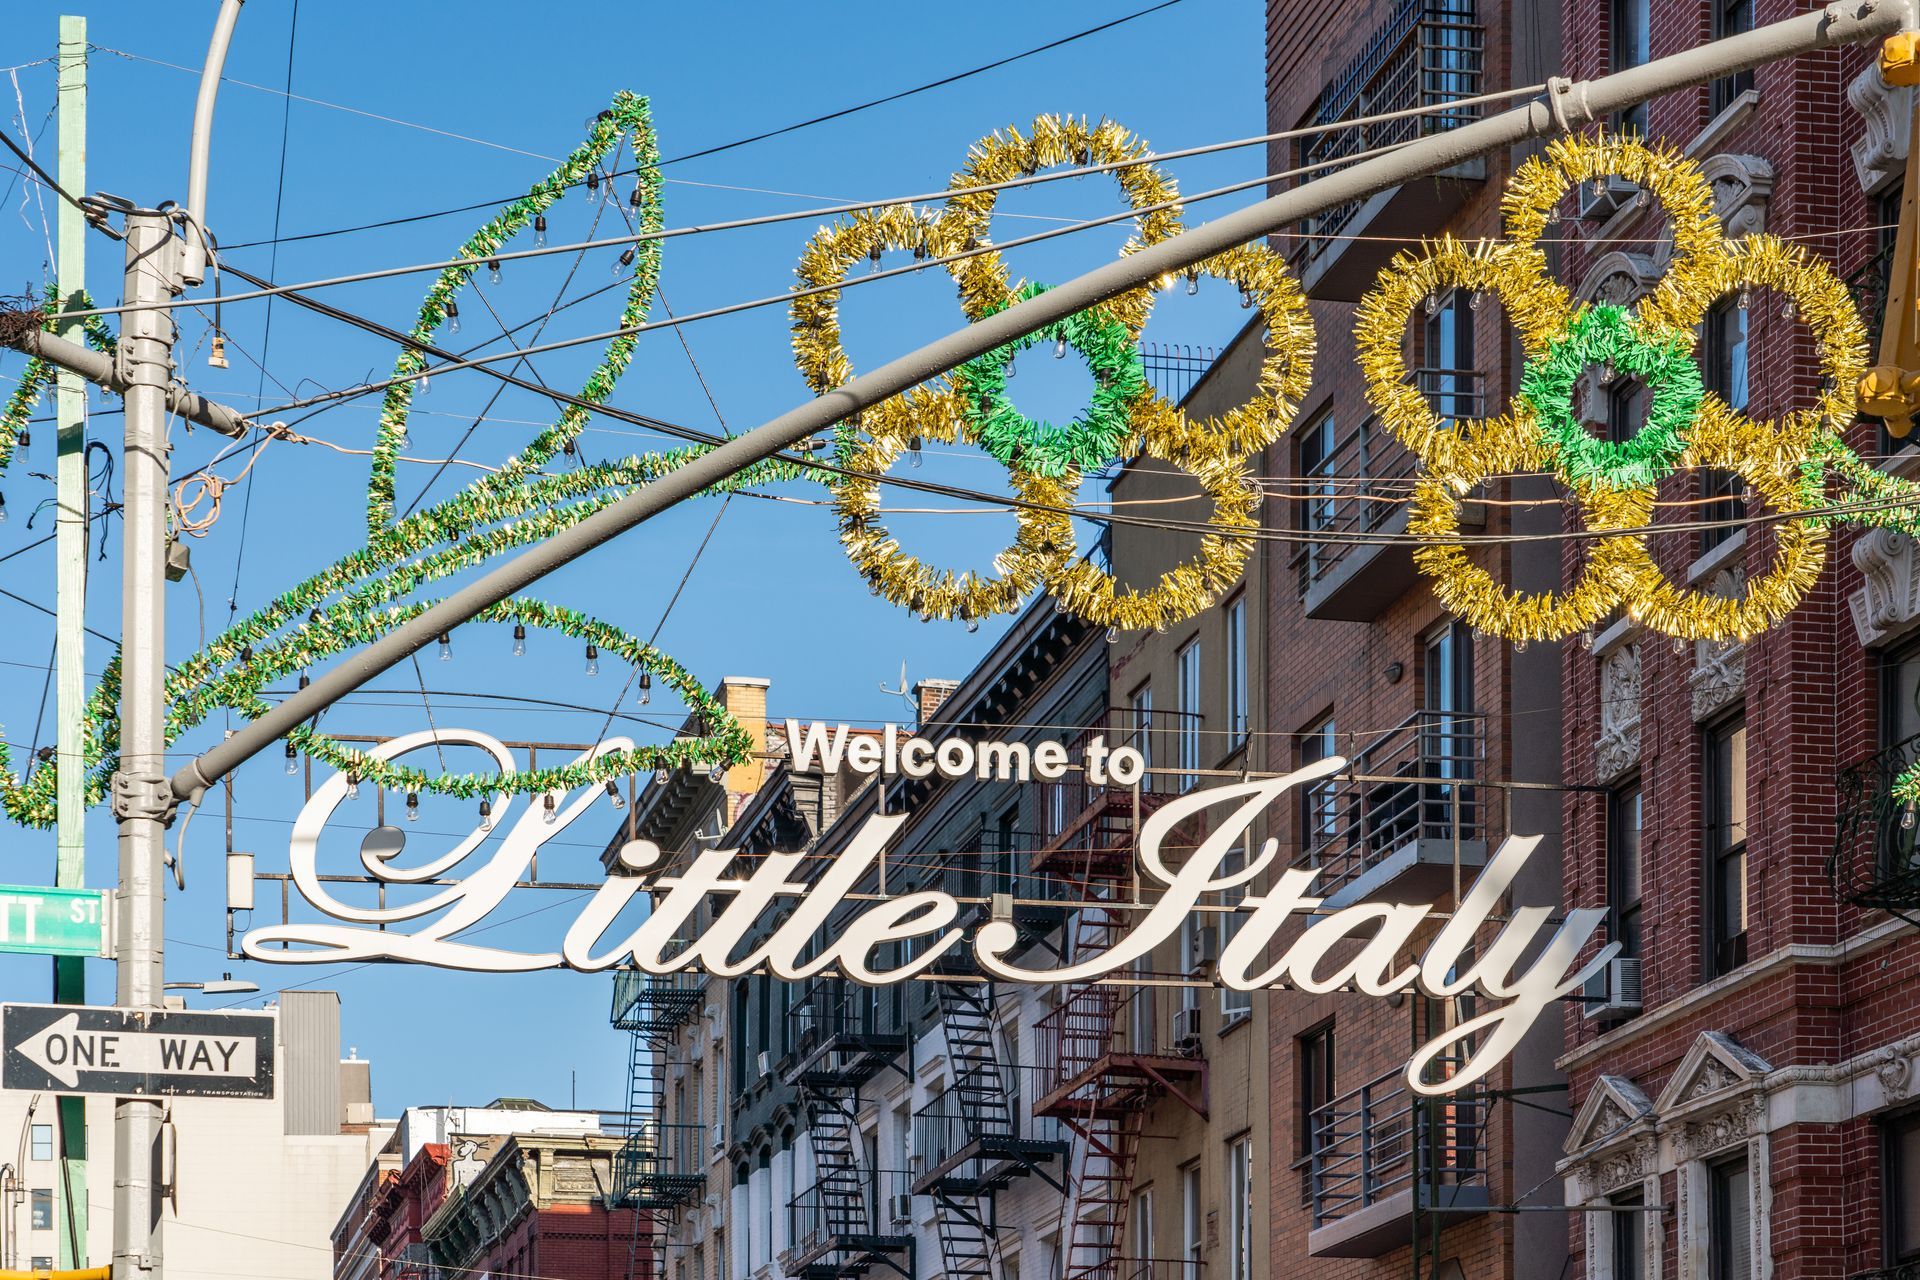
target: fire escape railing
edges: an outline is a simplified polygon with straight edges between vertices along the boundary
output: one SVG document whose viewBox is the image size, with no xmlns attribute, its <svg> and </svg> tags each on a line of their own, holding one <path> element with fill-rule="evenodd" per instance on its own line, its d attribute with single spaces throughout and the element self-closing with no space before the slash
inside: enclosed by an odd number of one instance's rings
<svg viewBox="0 0 1920 1280">
<path fill-rule="evenodd" d="M 1312 1226 L 1320 1228 L 1418 1187 L 1425 1192 L 1487 1183 L 1487 1096 L 1478 1084 L 1454 1094 L 1429 1098 L 1411 1091 L 1401 1070 L 1392 1071 L 1309 1112 Z"/>
<path fill-rule="evenodd" d="M 910 1175 L 904 1170 L 865 1171 L 857 1184 L 819 1181 L 803 1190 L 789 1202 L 789 1245 L 795 1253 L 803 1256 L 832 1251 L 865 1251 L 887 1248 L 911 1233 L 909 1218 L 900 1212 L 910 1203 Z"/>
<path fill-rule="evenodd" d="M 1309 537 L 1292 556 L 1299 594 L 1305 595 L 1318 583 L 1330 577 L 1352 554 L 1373 545 L 1362 539 L 1383 529 L 1408 506 L 1415 479 L 1415 456 L 1383 427 L 1371 413 L 1337 439 L 1330 453 L 1297 478 L 1304 494 L 1296 500 L 1295 525 Z M 1485 373 L 1478 370 L 1422 368 L 1409 371 L 1409 380 L 1422 391 L 1437 416 L 1446 424 L 1485 416 Z"/>
<path fill-rule="evenodd" d="M 615 1157 L 613 1177 L 614 1203 L 642 1208 L 665 1208 L 685 1205 L 698 1194 L 705 1184 L 705 1127 L 697 1124 L 669 1123 L 649 1119 L 634 1121 Z"/>
<path fill-rule="evenodd" d="M 1838 898 L 1862 907 L 1901 910 L 1920 908 L 1920 825 L 1914 808 L 1893 799 L 1891 784 L 1920 758 L 1920 737 L 1913 737 L 1885 749 L 1837 773 L 1836 841 L 1828 869 Z"/>
<path fill-rule="evenodd" d="M 1483 769 L 1486 727 L 1482 714 L 1422 709 L 1353 754 L 1347 772 L 1325 779 L 1302 792 L 1303 852 L 1295 865 L 1320 869 L 1317 891 L 1327 897 L 1387 856 L 1419 839 L 1443 842 L 1483 840 L 1486 831 L 1485 798 L 1473 783 Z"/>
<path fill-rule="evenodd" d="M 1484 28 L 1473 20 L 1472 0 L 1404 0 L 1365 48 L 1324 91 L 1304 124 L 1336 126 L 1357 117 L 1424 110 L 1371 125 L 1306 135 L 1295 142 L 1296 167 L 1327 165 L 1358 159 L 1363 153 L 1462 127 L 1480 117 L 1479 107 L 1466 101 L 1480 92 L 1484 54 Z M 1327 237 L 1343 232 L 1363 203 L 1356 199 L 1302 220 L 1299 229 L 1302 237 Z M 1296 264 L 1314 251 L 1315 240 L 1306 238 L 1296 251 Z"/>
</svg>

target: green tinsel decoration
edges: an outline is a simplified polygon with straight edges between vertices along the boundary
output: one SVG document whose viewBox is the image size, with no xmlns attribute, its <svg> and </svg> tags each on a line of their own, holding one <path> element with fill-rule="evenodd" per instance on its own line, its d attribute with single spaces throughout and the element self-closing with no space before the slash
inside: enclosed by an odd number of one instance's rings
<svg viewBox="0 0 1920 1280">
<path fill-rule="evenodd" d="M 1564 336 L 1554 342 L 1543 359 L 1527 362 L 1518 397 L 1530 406 L 1540 430 L 1556 453 L 1556 470 L 1566 483 L 1626 490 L 1651 485 L 1671 472 L 1686 448 L 1688 432 L 1706 389 L 1684 333 L 1653 341 L 1636 331 L 1628 310 L 1609 304 L 1598 304 L 1576 311 Z M 1574 388 L 1587 369 L 1600 364 L 1645 382 L 1652 391 L 1644 425 L 1628 440 L 1617 443 L 1595 439 L 1578 418 L 1573 403 Z"/>
<path fill-rule="evenodd" d="M 1098 307 L 1084 310 L 978 357 L 957 369 L 951 377 L 983 449 L 1001 463 L 1051 478 L 1096 470 L 1119 456 L 1132 431 L 1131 405 L 1148 390 L 1138 348 L 1125 326 Z M 1017 354 L 1043 341 L 1062 342 L 1085 358 L 1095 384 L 1088 408 L 1065 428 L 1029 418 L 1012 405 L 1006 389 L 1006 367 Z M 1050 286 L 1030 282 L 1019 291 L 1014 301 L 1024 301 L 1044 293 Z M 988 316 L 1005 309 L 1009 302 L 988 308 Z"/>
</svg>

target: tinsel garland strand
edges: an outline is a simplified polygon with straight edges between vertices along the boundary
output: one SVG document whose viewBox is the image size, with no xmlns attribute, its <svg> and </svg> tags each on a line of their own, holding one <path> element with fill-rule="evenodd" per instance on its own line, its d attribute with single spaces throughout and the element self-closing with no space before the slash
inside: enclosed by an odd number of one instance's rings
<svg viewBox="0 0 1920 1280">
<path fill-rule="evenodd" d="M 986 353 L 953 371 L 953 384 L 979 446 L 1003 465 L 1056 479 L 1106 466 L 1132 431 L 1129 406 L 1150 393 L 1135 338 L 1101 308 L 1090 308 Z M 1007 391 L 1007 367 L 1019 353 L 1045 341 L 1076 351 L 1085 359 L 1094 384 L 1088 408 L 1064 428 L 1028 418 L 1012 404 Z M 1036 282 L 1025 285 L 1012 301 L 1024 301 L 1040 295 L 1050 287 Z M 990 307 L 989 316 L 1006 307 Z"/>
</svg>

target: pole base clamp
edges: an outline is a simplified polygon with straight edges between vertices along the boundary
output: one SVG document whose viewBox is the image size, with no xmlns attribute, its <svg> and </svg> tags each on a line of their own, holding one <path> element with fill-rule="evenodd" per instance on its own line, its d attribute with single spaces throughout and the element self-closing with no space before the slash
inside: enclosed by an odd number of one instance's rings
<svg viewBox="0 0 1920 1280">
<path fill-rule="evenodd" d="M 114 774 L 111 780 L 112 811 L 119 821 L 142 818 L 157 821 L 164 825 L 170 824 L 176 808 L 176 801 L 168 778 L 163 775 L 135 775 L 122 771 Z"/>
</svg>

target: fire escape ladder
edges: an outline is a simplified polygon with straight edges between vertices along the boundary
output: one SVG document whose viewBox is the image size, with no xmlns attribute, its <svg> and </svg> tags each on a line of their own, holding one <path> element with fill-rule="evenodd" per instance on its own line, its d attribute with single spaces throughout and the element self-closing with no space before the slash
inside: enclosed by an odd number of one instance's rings
<svg viewBox="0 0 1920 1280">
<path fill-rule="evenodd" d="M 659 1056 L 643 1031 L 630 1032 L 626 1138 L 616 1155 L 615 1204 L 628 1203 L 634 1216 L 629 1243 L 628 1280 L 662 1280 L 665 1273 L 664 1257 L 667 1232 L 677 1218 L 672 1211 L 639 1207 L 640 1188 L 658 1169 L 661 1156 L 657 1140 L 663 1113 L 664 1087 Z"/>
<path fill-rule="evenodd" d="M 992 983 L 969 984 L 936 982 L 953 1078 L 949 1091 L 957 1100 L 969 1140 L 1014 1137 L 1016 1120 L 1012 1112 L 1013 1089 L 996 1049 L 995 991 Z"/>
<path fill-rule="evenodd" d="M 867 1181 L 860 1167 L 861 1141 L 857 1123 L 858 1085 L 814 1082 L 805 1088 L 805 1098 L 810 1121 L 821 1211 L 829 1235 L 844 1237 L 864 1236 L 870 1233 Z"/>
<path fill-rule="evenodd" d="M 1072 1215 L 1064 1261 L 1063 1280 L 1119 1280 L 1120 1257 L 1145 1111 L 1138 1108 L 1066 1122 L 1079 1139 L 1076 1145 L 1081 1157 L 1073 1184 Z"/>
<path fill-rule="evenodd" d="M 938 1192 L 934 1195 L 936 1224 L 942 1257 L 941 1276 L 950 1280 L 995 1280 L 995 1228 L 988 1216 L 989 1196 L 953 1195 Z"/>
</svg>

